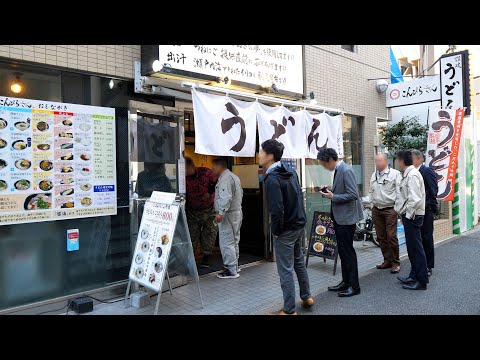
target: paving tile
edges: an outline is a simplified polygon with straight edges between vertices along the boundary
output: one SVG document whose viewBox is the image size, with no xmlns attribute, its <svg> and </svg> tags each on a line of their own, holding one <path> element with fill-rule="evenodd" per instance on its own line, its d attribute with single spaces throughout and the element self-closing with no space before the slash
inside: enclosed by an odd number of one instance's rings
<svg viewBox="0 0 480 360">
<path fill-rule="evenodd" d="M 168 293 L 162 293 L 159 310 L 159 314 L 169 315 L 176 314 L 184 315 L 189 314 L 202 315 L 235 314 L 266 314 L 272 308 L 282 305 L 282 294 L 275 262 L 263 262 L 242 270 L 241 277 L 233 281 L 220 281 L 214 276 L 208 275 L 200 278 L 200 283 L 203 301 L 205 306 L 202 310 L 195 282 L 191 281 L 186 285 L 173 290 L 173 296 Z M 340 260 L 338 264 L 336 277 L 332 275 L 333 267 L 333 260 L 327 260 L 326 264 L 321 258 L 311 257 L 309 261 L 308 273 L 310 280 L 312 294 L 316 294 L 327 287 L 338 283 L 341 279 Z M 97 305 L 91 314 L 153 315 L 156 297 L 152 297 L 150 306 L 139 309 L 131 308 L 124 309 L 122 303 Z M 359 265 L 359 271 L 363 272 L 372 268 L 383 259 L 379 248 L 373 245 L 366 247 L 361 246 L 361 243 L 355 243 Z M 406 248 L 403 244 L 400 248 L 400 255 L 406 254 Z M 299 289 L 296 283 L 296 292 L 298 297 Z"/>
</svg>

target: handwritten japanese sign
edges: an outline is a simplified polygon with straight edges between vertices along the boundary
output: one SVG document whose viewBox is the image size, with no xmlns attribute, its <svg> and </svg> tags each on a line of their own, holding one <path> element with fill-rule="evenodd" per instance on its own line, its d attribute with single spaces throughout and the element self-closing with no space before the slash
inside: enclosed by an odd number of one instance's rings
<svg viewBox="0 0 480 360">
<path fill-rule="evenodd" d="M 337 246 L 335 232 L 333 222 L 330 216 L 330 214 L 316 211 L 313 216 L 312 227 L 308 247 L 309 256 L 310 255 L 322 257 L 329 259 L 335 259 L 337 255 Z"/>
<path fill-rule="evenodd" d="M 390 84 L 387 89 L 386 94 L 386 106 L 387 108 L 407 105 L 428 102 L 440 100 L 441 96 L 440 81 L 440 76 L 437 75 L 433 76 L 428 76 L 409 81 Z"/>
<path fill-rule="evenodd" d="M 162 65 L 166 64 L 171 68 L 198 73 L 221 77 L 222 78 L 229 77 L 230 79 L 263 86 L 270 86 L 275 82 L 280 90 L 290 91 L 303 94 L 303 58 L 301 45 L 159 45 L 159 60 Z"/>
<path fill-rule="evenodd" d="M 426 164 L 435 171 L 438 183 L 438 191 L 437 198 L 441 200 L 450 201 L 454 200 L 454 188 L 460 143 L 464 117 L 465 113 L 464 109 L 452 110 L 452 108 L 434 111 L 434 120 L 431 124 L 428 132 Z"/>
<path fill-rule="evenodd" d="M 441 95 L 442 104 L 442 108 L 455 110 L 466 107 L 465 113 L 469 115 L 470 100 L 469 93 L 469 85 L 468 52 L 464 51 L 443 56 L 440 60 Z"/>
</svg>

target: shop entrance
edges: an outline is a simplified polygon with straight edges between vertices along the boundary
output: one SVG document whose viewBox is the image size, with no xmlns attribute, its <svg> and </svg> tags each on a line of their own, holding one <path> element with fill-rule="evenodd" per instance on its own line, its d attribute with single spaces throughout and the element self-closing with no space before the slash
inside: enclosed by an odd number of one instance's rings
<svg viewBox="0 0 480 360">
<path fill-rule="evenodd" d="M 145 201 L 151 196 L 151 191 L 181 192 L 180 177 L 186 176 L 183 172 L 179 172 L 178 161 L 186 157 L 192 158 L 196 167 L 212 168 L 212 162 L 217 156 L 200 155 L 195 153 L 195 136 L 192 103 L 176 101 L 175 107 L 134 101 L 130 101 L 130 149 L 131 189 L 132 228 L 131 238 L 136 239 Z M 240 178 L 244 194 L 242 203 L 243 217 L 241 232 L 239 266 L 267 258 L 264 230 L 263 184 L 259 180 L 258 151 L 256 156 L 251 158 L 227 157 L 228 168 Z M 198 267 L 199 275 L 222 270 L 223 263 L 219 247 L 217 235 L 208 268 Z M 201 243 L 195 244 L 197 263 L 201 264 L 202 256 Z"/>
<path fill-rule="evenodd" d="M 239 264 L 240 266 L 267 258 L 264 232 L 263 195 L 263 189 L 262 182 L 259 181 L 260 168 L 258 164 L 258 151 L 255 157 L 249 158 L 226 157 L 229 169 L 239 177 L 242 185 L 243 193 L 242 206 L 243 214 L 243 218 L 241 230 L 241 238 L 239 246 L 240 251 Z M 211 169 L 213 160 L 219 156 L 202 155 L 194 153 L 195 145 L 195 138 L 193 114 L 187 113 L 184 119 L 185 129 L 185 147 L 184 156 L 192 159 L 196 167 L 203 167 Z M 210 267 L 206 268 L 199 267 L 199 275 L 222 270 L 223 264 L 218 241 L 218 234 L 212 254 L 209 258 Z M 196 255 L 199 264 L 202 257 L 201 247 L 198 243 Z"/>
</svg>

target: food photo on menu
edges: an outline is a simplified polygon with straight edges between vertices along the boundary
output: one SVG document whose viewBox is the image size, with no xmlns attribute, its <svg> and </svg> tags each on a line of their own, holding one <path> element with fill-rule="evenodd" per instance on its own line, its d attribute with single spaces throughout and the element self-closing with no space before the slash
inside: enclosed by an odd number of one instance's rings
<svg viewBox="0 0 480 360">
<path fill-rule="evenodd" d="M 110 144 L 111 131 L 115 126 L 115 109 L 71 104 L 64 104 L 25 99 L 19 99 L 14 104 L 23 104 L 19 107 L 0 108 L 0 196 L 1 202 L 0 209 L 0 219 L 3 215 L 5 223 L 31 222 L 32 217 L 25 214 L 43 210 L 41 221 L 45 219 L 54 220 L 61 213 L 44 210 L 71 209 L 67 214 L 77 214 L 81 217 L 92 216 L 93 212 L 80 210 L 105 208 L 100 214 L 116 214 L 115 157 L 115 145 L 100 150 L 94 147 L 94 130 L 96 140 L 106 138 Z M 107 163 L 101 162 L 102 158 L 112 160 Z M 7 101 L 2 96 L 0 100 Z"/>
</svg>

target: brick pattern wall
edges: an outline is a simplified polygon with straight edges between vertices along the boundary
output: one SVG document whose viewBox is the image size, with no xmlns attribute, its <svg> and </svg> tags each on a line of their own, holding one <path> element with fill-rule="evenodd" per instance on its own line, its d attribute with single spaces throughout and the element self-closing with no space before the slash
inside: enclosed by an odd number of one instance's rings
<svg viewBox="0 0 480 360">
<path fill-rule="evenodd" d="M 364 192 L 368 191 L 369 178 L 374 170 L 374 156 L 373 137 L 377 133 L 376 124 L 376 117 L 387 117 L 385 93 L 379 94 L 375 89 L 376 81 L 368 81 L 369 78 L 385 78 L 390 76 L 389 45 L 357 45 L 355 53 L 342 49 L 340 45 L 305 45 L 306 89 L 308 95 L 310 91 L 314 92 L 319 105 L 338 108 L 342 109 L 345 113 L 364 117 L 363 159 L 364 163 Z"/>
<path fill-rule="evenodd" d="M 133 64 L 134 60 L 140 60 L 140 45 L 0 45 L 0 57 L 10 58 L 36 62 L 50 65 L 54 65 L 108 75 L 133 79 L 134 75 Z"/>
<path fill-rule="evenodd" d="M 437 242 L 445 239 L 451 237 L 453 233 L 452 215 L 452 202 L 444 202 L 445 206 L 445 213 L 448 218 L 436 220 L 434 223 L 434 241 Z"/>
</svg>

